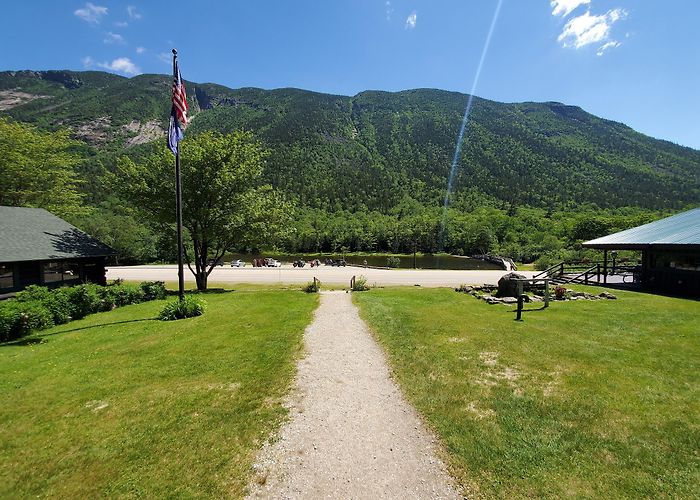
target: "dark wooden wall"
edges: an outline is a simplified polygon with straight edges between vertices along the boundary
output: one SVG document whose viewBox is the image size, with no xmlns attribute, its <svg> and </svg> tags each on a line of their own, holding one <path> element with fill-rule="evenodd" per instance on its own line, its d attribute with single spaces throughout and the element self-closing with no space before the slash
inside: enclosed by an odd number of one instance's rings
<svg viewBox="0 0 700 500">
<path fill-rule="evenodd" d="M 93 257 L 95 258 L 71 259 L 71 261 L 80 263 L 80 279 L 75 281 L 67 282 L 63 282 L 43 283 L 42 269 L 44 263 L 52 261 L 39 261 L 19 262 L 13 263 L 14 271 L 14 288 L 10 290 L 2 290 L 5 292 L 15 292 L 20 291 L 31 285 L 40 285 L 54 288 L 65 285 L 71 285 L 90 282 L 101 285 L 106 285 L 106 257 Z"/>
</svg>

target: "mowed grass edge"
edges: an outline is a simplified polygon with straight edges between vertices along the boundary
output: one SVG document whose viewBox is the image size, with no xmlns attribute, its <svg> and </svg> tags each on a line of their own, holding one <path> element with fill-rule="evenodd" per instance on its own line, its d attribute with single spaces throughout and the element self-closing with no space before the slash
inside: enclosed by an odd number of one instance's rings
<svg viewBox="0 0 700 500">
<path fill-rule="evenodd" d="M 0 346 L 0 497 L 52 496 L 57 497 L 130 496 L 164 497 L 169 496 L 222 497 L 243 495 L 256 452 L 281 421 L 286 413 L 281 403 L 295 375 L 295 361 L 301 351 L 303 331 L 310 322 L 319 297 L 298 292 L 260 291 L 206 294 L 207 310 L 204 316 L 171 323 L 154 320 L 164 301 L 140 304 L 98 314 L 48 330 L 28 341 Z"/>
<path fill-rule="evenodd" d="M 700 302 L 616 291 L 619 301 L 554 303 L 548 311 L 526 313 L 522 323 L 513 321 L 512 307 L 488 304 L 447 289 L 430 290 L 395 288 L 356 294 L 353 298 L 387 354 L 395 376 L 410 402 L 416 407 L 443 442 L 451 472 L 469 496 L 492 498 L 517 497 L 656 497 L 697 498 L 700 494 L 700 378 Z"/>
</svg>

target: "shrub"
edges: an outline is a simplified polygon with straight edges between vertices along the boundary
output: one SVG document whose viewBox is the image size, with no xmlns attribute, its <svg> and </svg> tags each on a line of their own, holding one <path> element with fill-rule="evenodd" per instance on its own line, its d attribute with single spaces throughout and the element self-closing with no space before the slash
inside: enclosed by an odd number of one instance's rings
<svg viewBox="0 0 700 500">
<path fill-rule="evenodd" d="M 164 282 L 160 281 L 154 281 L 150 282 L 141 282 L 140 287 L 143 292 L 143 299 L 147 301 L 165 299 L 167 294 Z"/>
<path fill-rule="evenodd" d="M 67 323 L 71 318 L 71 310 L 69 302 L 63 289 L 51 291 L 48 288 L 36 285 L 31 285 L 21 292 L 16 294 L 15 299 L 17 302 L 24 303 L 34 302 L 39 303 L 51 313 L 53 324 L 59 324 Z"/>
<path fill-rule="evenodd" d="M 367 280 L 365 276 L 361 276 L 357 278 L 356 278 L 353 285 L 351 289 L 353 291 L 366 291 L 370 289 L 370 288 L 367 284 Z"/>
<path fill-rule="evenodd" d="M 51 311 L 40 302 L 28 302 L 24 303 L 18 303 L 18 307 L 21 311 L 23 336 L 33 330 L 40 330 L 54 326 L 53 317 Z"/>
<path fill-rule="evenodd" d="M 67 295 L 63 289 L 57 290 L 49 294 L 49 295 L 42 303 L 51 313 L 53 317 L 53 322 L 56 324 L 63 324 L 68 322 L 72 319 L 71 314 L 71 307 Z"/>
<path fill-rule="evenodd" d="M 0 304 L 0 341 L 5 341 L 14 340 L 28 334 L 31 331 L 50 327 L 54 325 L 52 313 L 39 301 L 22 301 L 10 300 Z"/>
<path fill-rule="evenodd" d="M 107 310 L 103 296 L 103 288 L 98 285 L 88 284 L 84 284 L 65 288 L 65 293 L 70 305 L 71 315 L 72 319 L 81 319 L 89 314 L 103 310 Z"/>
<path fill-rule="evenodd" d="M 395 256 L 389 256 L 387 259 L 387 267 L 392 268 L 399 268 L 400 266 L 400 258 Z"/>
<path fill-rule="evenodd" d="M 139 285 L 115 284 L 105 287 L 93 284 L 87 284 L 50 290 L 45 287 L 33 285 L 16 294 L 15 298 L 0 302 L 0 342 L 17 339 L 35 330 L 39 330 L 80 318 L 92 313 L 110 310 L 117 307 L 165 297 L 165 288 L 163 282 L 144 282 Z"/>
<path fill-rule="evenodd" d="M 11 301 L 6 301 L 0 304 L 0 343 L 18 338 L 22 335 L 21 330 L 22 323 L 21 320 L 21 312 L 17 307 L 13 307 L 15 303 Z"/>
<path fill-rule="evenodd" d="M 302 291 L 303 291 L 307 293 L 317 293 L 320 291 L 321 283 L 318 279 L 308 283 L 304 286 L 302 287 Z"/>
<path fill-rule="evenodd" d="M 102 298 L 104 302 L 102 310 L 109 310 L 115 307 L 119 307 L 127 305 L 139 303 L 145 301 L 145 294 L 141 286 L 139 285 L 120 284 L 107 287 L 102 289 Z"/>
<path fill-rule="evenodd" d="M 51 293 L 47 287 L 40 286 L 36 285 L 30 285 L 25 289 L 15 295 L 15 300 L 19 302 L 39 301 L 43 301 L 50 297 Z"/>
<path fill-rule="evenodd" d="M 165 321 L 182 319 L 199 316 L 203 314 L 205 309 L 205 301 L 195 296 L 187 295 L 183 301 L 175 300 L 166 304 L 159 314 L 159 319 Z"/>
</svg>

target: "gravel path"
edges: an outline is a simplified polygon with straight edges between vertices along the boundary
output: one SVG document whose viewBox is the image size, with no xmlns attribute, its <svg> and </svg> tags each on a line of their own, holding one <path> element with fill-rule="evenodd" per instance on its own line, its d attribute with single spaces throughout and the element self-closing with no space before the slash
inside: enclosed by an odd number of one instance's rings
<svg viewBox="0 0 700 500">
<path fill-rule="evenodd" d="M 360 318 L 349 293 L 327 292 L 321 295 L 321 303 L 315 314 L 315 319 L 305 332 L 306 357 L 299 362 L 296 388 L 289 400 L 290 419 L 280 431 L 279 439 L 262 450 L 255 465 L 256 477 L 250 488 L 253 498 L 459 498 L 442 463 L 436 456 L 436 444 L 415 411 L 404 399 L 390 375 L 383 353 Z"/>
</svg>

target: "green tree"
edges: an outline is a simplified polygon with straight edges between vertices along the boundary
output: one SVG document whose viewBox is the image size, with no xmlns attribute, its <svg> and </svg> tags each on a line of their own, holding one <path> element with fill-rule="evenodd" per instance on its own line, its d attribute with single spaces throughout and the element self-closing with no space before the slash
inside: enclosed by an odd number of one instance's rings
<svg viewBox="0 0 700 500">
<path fill-rule="evenodd" d="M 583 215 L 575 223 L 572 230 L 571 237 L 574 240 L 589 240 L 604 236 L 611 232 L 612 225 L 611 221 L 603 217 L 588 215 Z"/>
<path fill-rule="evenodd" d="M 82 203 L 83 197 L 78 191 L 79 181 L 74 168 L 82 160 L 77 148 L 82 144 L 70 139 L 67 131 L 43 132 L 30 125 L 14 122 L 0 118 L 0 205 L 44 208 L 61 217 L 72 217 L 85 214 L 89 211 Z"/>
<path fill-rule="evenodd" d="M 116 251 L 115 262 L 118 265 L 135 264 L 155 260 L 157 253 L 157 238 L 151 229 L 130 214 L 115 213 L 113 208 L 108 209 L 99 208 L 87 217 L 82 217 L 73 221 L 79 228 L 92 235 Z"/>
<path fill-rule="evenodd" d="M 191 253 L 187 252 L 188 265 L 195 278 L 199 290 L 206 290 L 208 278 L 216 263 L 223 255 L 236 247 L 253 248 L 264 246 L 274 246 L 289 228 L 293 206 L 269 186 L 262 184 L 261 177 L 267 152 L 251 133 L 237 131 L 227 135 L 208 132 L 186 139 L 181 144 L 181 157 L 183 192 L 183 223 L 191 241 Z M 157 221 L 170 224 L 175 222 L 175 199 L 174 159 L 169 150 L 163 148 L 137 164 L 127 157 L 118 160 L 116 180 L 127 199 Z"/>
</svg>

